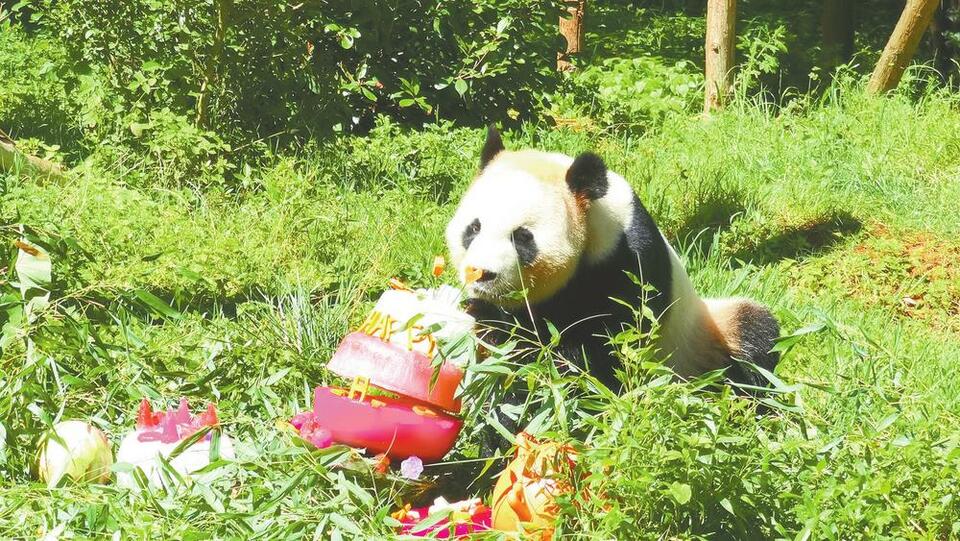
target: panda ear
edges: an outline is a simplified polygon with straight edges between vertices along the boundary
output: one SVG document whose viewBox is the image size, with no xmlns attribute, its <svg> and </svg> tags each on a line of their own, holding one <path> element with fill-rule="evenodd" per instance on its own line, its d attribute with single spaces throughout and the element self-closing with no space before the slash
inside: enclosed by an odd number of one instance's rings
<svg viewBox="0 0 960 541">
<path fill-rule="evenodd" d="M 601 198 L 606 194 L 608 186 L 606 165 L 600 157 L 593 153 L 588 152 L 578 155 L 566 173 L 566 181 L 570 189 L 575 195 L 584 197 L 590 200 L 595 200 Z"/>
<path fill-rule="evenodd" d="M 494 124 L 488 125 L 486 140 L 481 152 L 480 167 L 482 170 L 497 154 L 505 149 L 501 136 Z"/>
</svg>

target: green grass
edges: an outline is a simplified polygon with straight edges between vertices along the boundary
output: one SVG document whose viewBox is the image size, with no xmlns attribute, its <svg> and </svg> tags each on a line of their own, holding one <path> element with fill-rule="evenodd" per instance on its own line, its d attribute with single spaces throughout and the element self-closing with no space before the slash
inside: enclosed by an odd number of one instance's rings
<svg viewBox="0 0 960 541">
<path fill-rule="evenodd" d="M 385 538 L 392 532 L 387 514 L 420 489 L 373 475 L 369 465 L 340 452 L 309 453 L 274 424 L 306 407 L 311 386 L 334 381 L 322 367 L 343 334 L 359 322 L 392 275 L 427 286 L 432 255 L 444 253 L 442 230 L 476 164 L 482 131 L 444 126 L 415 133 L 385 123 L 370 135 L 270 154 L 228 178 L 215 171 L 193 184 L 147 182 L 164 171 L 157 163 L 98 149 L 60 184 L 7 174 L 0 179 L 0 223 L 25 225 L 50 246 L 54 260 L 53 308 L 28 330 L 42 355 L 25 365 L 23 340 L 14 340 L 0 355 L 0 421 L 8 434 L 0 466 L 0 537 L 31 538 L 61 526 L 78 537 L 169 538 Z M 592 396 L 584 380 L 543 366 L 522 368 L 520 380 L 538 384 L 533 410 L 542 433 L 576 440 L 583 451 L 584 491 L 563 504 L 563 538 L 636 538 L 945 539 L 960 536 L 960 437 L 960 380 L 952 376 L 960 367 L 960 275 L 956 237 L 960 230 L 960 117 L 956 96 L 867 98 L 854 89 L 775 113 L 745 102 L 710 120 L 674 113 L 641 136 L 530 125 L 508 135 L 508 146 L 532 146 L 571 153 L 592 148 L 632 182 L 670 239 L 683 251 L 693 279 L 705 296 L 746 295 L 770 304 L 788 334 L 813 325 L 816 331 L 799 335 L 776 372 L 783 382 L 776 413 L 756 418 L 747 402 L 727 393 L 663 381 L 629 342 L 622 347 L 634 373 L 624 397 Z M 171 402 L 181 395 L 218 402 L 227 431 L 238 441 L 237 460 L 219 468 L 214 483 L 137 496 L 112 486 L 45 488 L 30 473 L 36 439 L 52 419 L 90 418 L 116 441 L 129 429 L 141 396 Z M 468 428 L 446 467 L 427 467 L 446 494 L 472 493 L 483 488 L 453 484 L 446 474 L 472 465 L 483 406 L 471 404 Z M 143 290 L 158 295 L 177 311 L 164 316 L 136 299 Z M 15 227 L 1 229 L 6 261 L 12 261 Z"/>
</svg>

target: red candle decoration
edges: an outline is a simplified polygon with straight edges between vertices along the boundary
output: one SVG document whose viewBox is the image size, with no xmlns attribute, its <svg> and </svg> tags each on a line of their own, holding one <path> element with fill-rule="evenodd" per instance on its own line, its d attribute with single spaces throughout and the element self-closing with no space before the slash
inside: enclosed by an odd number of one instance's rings
<svg viewBox="0 0 960 541">
<path fill-rule="evenodd" d="M 190 477 L 210 464 L 213 433 L 209 432 L 171 458 L 172 452 L 198 431 L 208 427 L 218 427 L 220 423 L 215 405 L 210 404 L 198 415 L 192 415 L 186 398 L 181 398 L 177 407 L 166 411 L 154 411 L 148 399 L 142 399 L 137 411 L 135 426 L 121 441 L 116 460 L 141 469 L 146 479 L 156 487 L 165 483 L 158 456 L 168 460 L 170 466 L 184 477 Z M 219 457 L 225 459 L 234 459 L 232 440 L 222 432 L 219 438 Z M 118 484 L 139 491 L 140 485 L 132 471 L 117 471 Z"/>
<path fill-rule="evenodd" d="M 190 414 L 187 398 L 182 398 L 177 409 L 164 412 L 153 412 L 149 402 L 145 397 L 140 404 L 136 421 L 137 437 L 140 442 L 159 441 L 163 443 L 173 443 L 188 437 L 205 426 L 215 426 L 219 424 L 215 404 L 209 404 L 205 412 L 196 417 Z"/>
</svg>

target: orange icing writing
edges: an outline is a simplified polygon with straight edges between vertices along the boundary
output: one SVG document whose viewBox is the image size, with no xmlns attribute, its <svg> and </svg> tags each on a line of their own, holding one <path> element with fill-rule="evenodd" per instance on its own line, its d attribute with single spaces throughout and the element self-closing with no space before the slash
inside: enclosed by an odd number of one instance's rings
<svg viewBox="0 0 960 541">
<path fill-rule="evenodd" d="M 388 342 L 393 338 L 394 328 L 399 322 L 387 315 L 374 310 L 356 331 L 361 332 Z M 432 334 L 424 332 L 424 328 L 419 325 L 413 325 L 406 329 L 406 348 L 411 351 L 415 351 L 415 345 L 426 343 L 426 350 L 425 355 L 432 358 L 436 350 L 436 341 Z"/>
</svg>

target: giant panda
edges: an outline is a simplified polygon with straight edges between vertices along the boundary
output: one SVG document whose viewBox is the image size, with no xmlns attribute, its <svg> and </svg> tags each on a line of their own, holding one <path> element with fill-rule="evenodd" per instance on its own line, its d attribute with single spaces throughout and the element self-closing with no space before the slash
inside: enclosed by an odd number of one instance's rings
<svg viewBox="0 0 960 541">
<path fill-rule="evenodd" d="M 471 313 L 490 329 L 511 321 L 519 328 L 529 329 L 546 342 L 546 320 L 560 331 L 559 351 L 616 392 L 622 388 L 615 371 L 621 365 L 609 346 L 609 338 L 628 325 L 637 325 L 634 309 L 644 299 L 659 323 L 656 347 L 663 362 L 682 378 L 690 378 L 712 370 L 725 369 L 728 379 L 754 385 L 766 383 L 745 361 L 772 371 L 779 357 L 772 349 L 779 332 L 778 323 L 766 307 L 745 298 L 705 300 L 697 294 L 679 259 L 625 178 L 607 169 L 601 158 L 592 152 L 571 156 L 534 150 L 506 151 L 500 133 L 491 125 L 481 152 L 479 172 L 465 193 L 445 232 L 451 260 L 465 288 Z M 639 283 L 653 287 L 646 293 Z"/>
</svg>

